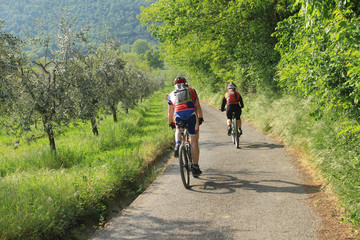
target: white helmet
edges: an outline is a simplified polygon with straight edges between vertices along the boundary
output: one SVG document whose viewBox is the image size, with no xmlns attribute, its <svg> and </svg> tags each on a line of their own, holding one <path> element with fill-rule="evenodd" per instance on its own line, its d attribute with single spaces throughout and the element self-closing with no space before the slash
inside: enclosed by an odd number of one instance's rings
<svg viewBox="0 0 360 240">
<path fill-rule="evenodd" d="M 230 83 L 227 88 L 230 89 L 234 89 L 235 90 L 236 89 L 236 85 L 234 83 Z"/>
</svg>

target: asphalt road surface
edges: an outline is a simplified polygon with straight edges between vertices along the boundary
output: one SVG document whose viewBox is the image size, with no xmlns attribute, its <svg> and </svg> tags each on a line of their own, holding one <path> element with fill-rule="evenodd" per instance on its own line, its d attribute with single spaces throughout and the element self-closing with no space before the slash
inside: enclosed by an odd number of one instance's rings
<svg viewBox="0 0 360 240">
<path fill-rule="evenodd" d="M 240 149 L 236 149 L 230 138 L 226 133 L 226 123 L 225 114 L 202 103 L 205 122 L 200 128 L 200 166 L 203 172 L 199 179 L 191 178 L 190 182 L 192 187 L 188 190 L 183 187 L 180 176 L 178 159 L 171 158 L 163 174 L 142 194 L 127 208 L 109 222 L 104 229 L 95 234 L 92 239 L 199 239 L 214 240 L 237 239 L 246 240 L 317 239 L 316 233 L 319 226 L 319 219 L 312 211 L 307 202 L 307 197 L 299 175 L 293 166 L 291 158 L 284 150 L 284 146 L 246 124 L 243 125 L 243 134 L 240 139 Z"/>
</svg>

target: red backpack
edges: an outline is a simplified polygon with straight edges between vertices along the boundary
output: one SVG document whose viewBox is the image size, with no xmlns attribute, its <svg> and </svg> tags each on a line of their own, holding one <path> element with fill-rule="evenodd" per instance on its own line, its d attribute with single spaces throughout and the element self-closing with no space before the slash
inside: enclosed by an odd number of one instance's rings
<svg viewBox="0 0 360 240">
<path fill-rule="evenodd" d="M 231 89 L 230 88 L 227 94 L 227 105 L 236 104 L 240 103 L 239 102 L 238 98 L 237 93 L 235 90 Z"/>
</svg>

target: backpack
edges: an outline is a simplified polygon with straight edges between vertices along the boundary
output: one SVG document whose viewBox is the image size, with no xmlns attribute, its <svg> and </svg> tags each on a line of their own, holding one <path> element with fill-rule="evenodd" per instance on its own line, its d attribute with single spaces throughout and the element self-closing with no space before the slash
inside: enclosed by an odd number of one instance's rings
<svg viewBox="0 0 360 240">
<path fill-rule="evenodd" d="M 238 104 L 239 102 L 239 100 L 237 96 L 237 92 L 234 90 L 230 90 L 228 91 L 227 100 L 227 105 L 234 104 Z"/>
<path fill-rule="evenodd" d="M 181 85 L 181 86 L 174 91 L 175 100 L 175 104 L 177 105 L 179 104 L 183 104 L 192 101 L 190 89 L 182 84 Z"/>
</svg>

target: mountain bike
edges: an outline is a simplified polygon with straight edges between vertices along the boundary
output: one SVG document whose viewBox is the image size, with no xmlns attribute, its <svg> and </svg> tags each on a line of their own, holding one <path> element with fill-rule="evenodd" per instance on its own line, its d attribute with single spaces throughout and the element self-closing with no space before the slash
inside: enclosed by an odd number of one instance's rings
<svg viewBox="0 0 360 240">
<path fill-rule="evenodd" d="M 191 146 L 189 140 L 189 134 L 187 129 L 188 125 L 182 121 L 176 123 L 180 131 L 181 135 L 181 143 L 179 149 L 179 161 L 181 177 L 184 186 L 187 190 L 190 186 L 190 179 L 191 167 L 193 163 L 193 160 L 191 150 Z"/>
<path fill-rule="evenodd" d="M 236 148 L 239 148 L 239 141 L 240 135 L 237 122 L 236 116 L 235 112 L 232 113 L 232 117 L 231 130 L 232 142 L 235 144 Z"/>
</svg>

